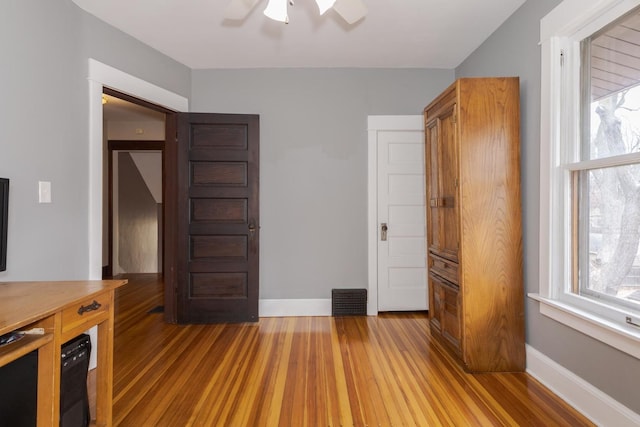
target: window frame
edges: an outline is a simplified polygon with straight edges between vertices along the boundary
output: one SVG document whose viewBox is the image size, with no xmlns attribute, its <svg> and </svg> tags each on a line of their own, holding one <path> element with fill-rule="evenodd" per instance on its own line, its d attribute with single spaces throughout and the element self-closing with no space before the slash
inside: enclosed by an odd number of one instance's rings
<svg viewBox="0 0 640 427">
<path fill-rule="evenodd" d="M 581 94 L 581 41 L 590 36 L 640 4 L 640 0 L 565 0 L 540 21 L 541 43 L 540 204 L 539 260 L 540 264 L 539 293 L 530 293 L 529 297 L 539 301 L 540 313 L 586 334 L 640 359 L 640 328 L 627 323 L 628 319 L 640 325 L 640 316 L 582 296 L 572 293 L 572 271 L 574 267 L 572 250 L 573 230 L 572 170 L 611 164 L 611 159 L 580 161 L 580 119 L 583 112 L 580 102 Z M 640 154 L 631 156 L 640 160 Z"/>
</svg>

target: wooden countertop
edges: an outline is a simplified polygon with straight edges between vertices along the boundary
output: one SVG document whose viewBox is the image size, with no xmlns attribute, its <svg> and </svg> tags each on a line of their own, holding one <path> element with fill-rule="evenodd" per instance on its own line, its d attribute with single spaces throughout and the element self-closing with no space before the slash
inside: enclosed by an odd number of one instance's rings
<svg viewBox="0 0 640 427">
<path fill-rule="evenodd" d="M 94 294 L 98 294 L 107 291 L 113 290 L 125 284 L 127 280 L 97 280 L 93 281 L 49 281 L 27 282 L 0 282 L 0 335 L 17 329 L 60 311 L 61 307 L 65 307 L 79 302 Z"/>
</svg>

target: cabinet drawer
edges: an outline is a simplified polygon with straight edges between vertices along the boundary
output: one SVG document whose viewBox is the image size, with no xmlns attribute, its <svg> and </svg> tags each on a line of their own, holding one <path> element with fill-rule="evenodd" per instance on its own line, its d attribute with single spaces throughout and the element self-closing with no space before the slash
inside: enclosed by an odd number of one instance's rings
<svg viewBox="0 0 640 427">
<path fill-rule="evenodd" d="M 458 264 L 449 260 L 430 254 L 430 270 L 437 275 L 457 285 L 459 284 L 458 275 Z"/>
<path fill-rule="evenodd" d="M 428 251 L 430 256 L 435 256 L 439 258 L 455 264 L 459 262 L 458 254 L 458 250 L 453 248 L 447 249 L 439 246 L 430 242 L 429 241 Z"/>
<path fill-rule="evenodd" d="M 63 332 L 68 331 L 84 324 L 94 322 L 97 317 L 108 316 L 110 299 L 108 294 L 107 294 L 94 297 L 68 307 L 62 313 L 62 328 Z"/>
</svg>

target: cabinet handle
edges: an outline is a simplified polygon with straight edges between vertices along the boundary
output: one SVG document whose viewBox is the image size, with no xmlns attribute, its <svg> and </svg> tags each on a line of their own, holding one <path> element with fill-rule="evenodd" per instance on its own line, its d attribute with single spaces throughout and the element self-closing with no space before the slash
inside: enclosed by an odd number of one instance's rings
<svg viewBox="0 0 640 427">
<path fill-rule="evenodd" d="M 388 228 L 387 223 L 382 223 L 381 226 L 381 241 L 387 241 L 387 234 Z"/>
<path fill-rule="evenodd" d="M 86 306 L 81 306 L 78 310 L 78 315 L 82 315 L 87 312 L 93 311 L 99 309 L 101 306 L 101 304 L 95 300 L 92 303 Z"/>
<path fill-rule="evenodd" d="M 451 208 L 454 207 L 454 198 L 452 197 L 444 197 L 442 198 L 434 198 L 429 201 L 431 207 L 439 208 L 440 207 L 447 207 Z"/>
</svg>

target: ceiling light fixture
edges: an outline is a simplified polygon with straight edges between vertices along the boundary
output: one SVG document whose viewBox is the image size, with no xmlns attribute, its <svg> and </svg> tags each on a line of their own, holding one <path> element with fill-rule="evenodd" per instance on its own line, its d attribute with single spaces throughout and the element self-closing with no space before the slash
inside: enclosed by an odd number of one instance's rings
<svg viewBox="0 0 640 427">
<path fill-rule="evenodd" d="M 294 1 L 288 0 L 269 0 L 268 4 L 263 13 L 266 16 L 273 20 L 281 22 L 288 24 L 289 21 L 287 11 L 287 3 L 291 3 L 292 6 Z"/>
<path fill-rule="evenodd" d="M 363 0 L 315 0 L 319 10 L 319 14 L 322 15 L 331 8 L 346 21 L 350 25 L 359 21 L 365 17 L 368 12 Z M 224 14 L 224 19 L 235 20 L 244 20 L 255 7 L 260 0 L 230 0 Z M 285 23 L 289 23 L 288 13 L 287 9 L 289 5 L 293 6 L 293 0 L 268 0 L 267 6 L 264 10 L 264 15 L 276 21 Z"/>
<path fill-rule="evenodd" d="M 332 8 L 336 1 L 337 0 L 316 0 L 316 2 L 319 8 L 319 12 L 322 16 L 328 9 Z"/>
</svg>

